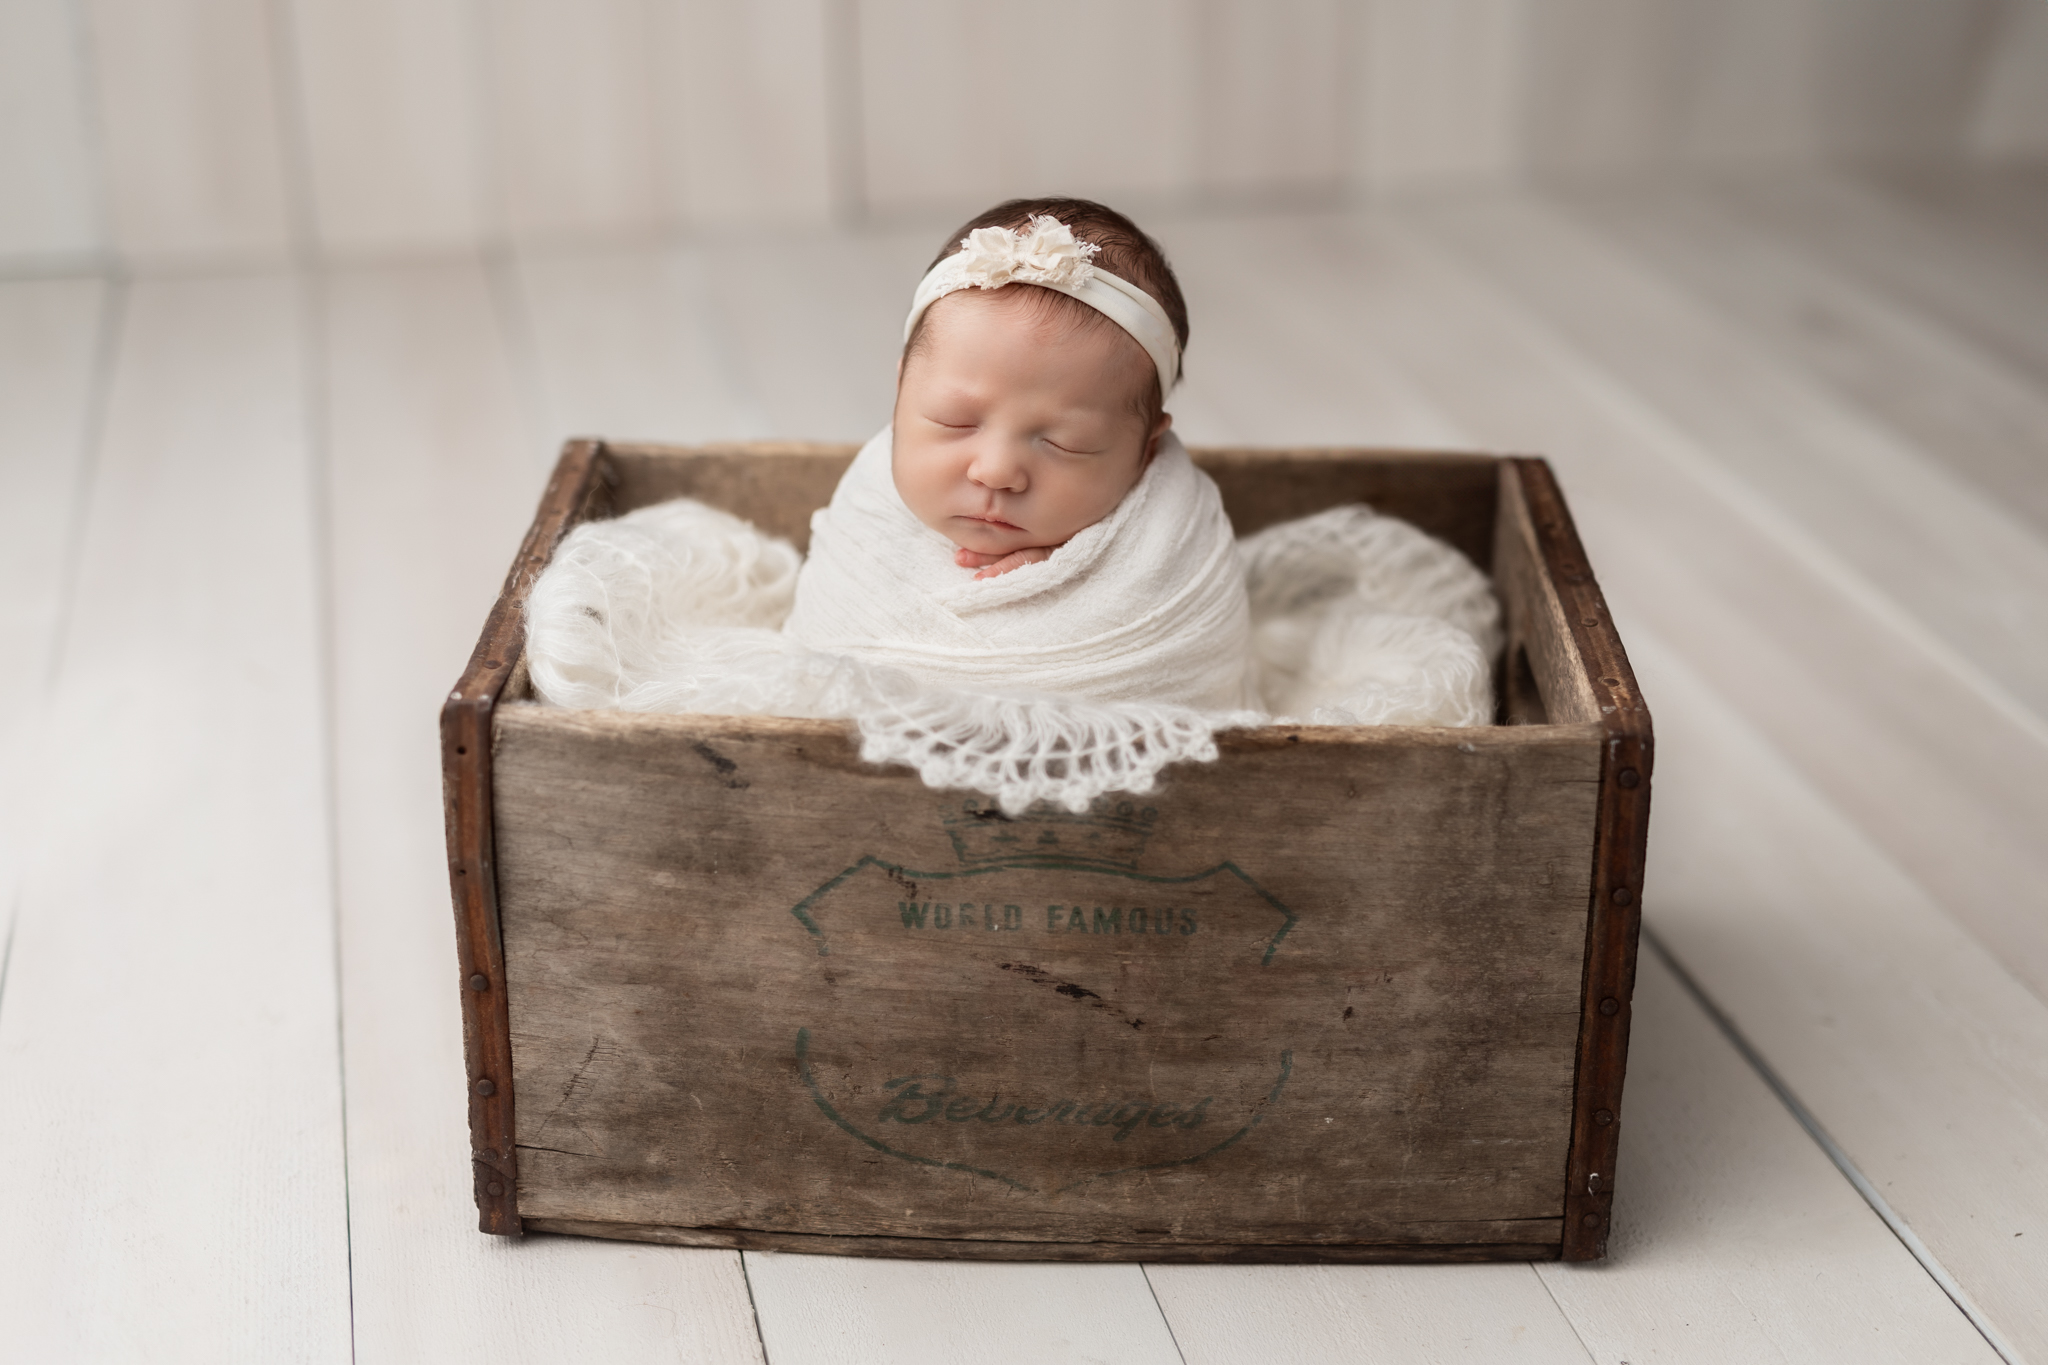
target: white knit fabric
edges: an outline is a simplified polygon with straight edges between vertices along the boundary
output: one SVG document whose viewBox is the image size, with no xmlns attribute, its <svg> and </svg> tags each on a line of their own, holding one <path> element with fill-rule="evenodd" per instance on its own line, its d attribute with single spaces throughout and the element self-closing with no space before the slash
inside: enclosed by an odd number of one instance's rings
<svg viewBox="0 0 2048 1365">
<path fill-rule="evenodd" d="M 1057 693 L 1099 701 L 1168 703 L 1208 711 L 1243 709 L 1249 702 L 1250 620 L 1235 538 L 1213 481 L 1194 467 L 1181 443 L 1168 432 L 1139 481 L 1109 516 L 1077 533 L 1045 559 L 984 580 L 954 563 L 954 542 L 922 523 L 904 502 L 892 477 L 890 432 L 886 429 L 865 445 L 826 506 L 812 516 L 810 560 L 801 573 L 785 633 L 813 648 L 886 662 L 933 686 Z"/>
<path fill-rule="evenodd" d="M 1255 633 L 1255 690 L 1271 712 L 1323 724 L 1483 726 L 1492 719 L 1491 660 L 1500 648 L 1499 608 L 1486 577 L 1458 551 L 1402 520 L 1378 515 L 1364 505 L 1347 505 L 1268 528 L 1241 542 Z"/>
<path fill-rule="evenodd" d="M 951 565 L 951 543 L 900 512 L 881 438 L 865 448 L 829 506 L 813 518 L 813 563 L 730 515 L 684 499 L 575 529 L 536 583 L 527 603 L 529 671 L 541 699 L 565 707 L 853 719 L 867 761 L 911 765 L 931 787 L 983 792 L 1014 814 L 1043 799 L 1079 811 L 1105 792 L 1149 792 L 1168 763 L 1215 758 L 1214 730 L 1280 719 L 1298 723 L 1474 725 L 1491 721 L 1490 661 L 1498 646 L 1498 610 L 1484 576 L 1450 546 L 1363 507 L 1336 508 L 1232 543 L 1213 485 L 1176 445 L 1164 450 L 1117 511 L 1043 561 L 985 581 Z"/>
</svg>

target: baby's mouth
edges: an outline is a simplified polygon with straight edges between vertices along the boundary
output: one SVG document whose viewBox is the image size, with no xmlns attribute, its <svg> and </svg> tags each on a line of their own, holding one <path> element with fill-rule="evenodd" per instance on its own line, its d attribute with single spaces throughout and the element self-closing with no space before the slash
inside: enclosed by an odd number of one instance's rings
<svg viewBox="0 0 2048 1365">
<path fill-rule="evenodd" d="M 969 514 L 964 519 L 983 524 L 999 530 L 1014 531 L 1022 531 L 1024 528 L 995 517 Z"/>
</svg>

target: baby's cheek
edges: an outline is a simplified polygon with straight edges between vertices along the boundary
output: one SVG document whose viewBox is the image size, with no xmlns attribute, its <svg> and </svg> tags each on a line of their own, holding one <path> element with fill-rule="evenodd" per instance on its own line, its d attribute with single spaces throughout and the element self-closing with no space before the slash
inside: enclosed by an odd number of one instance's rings
<svg viewBox="0 0 2048 1365">
<path fill-rule="evenodd" d="M 928 454 L 914 450 L 900 453 L 891 466 L 897 491 L 914 515 L 929 523 L 938 512 L 944 489 L 944 474 Z"/>
<path fill-rule="evenodd" d="M 1121 468 L 1099 467 L 1089 471 L 1086 477 L 1069 490 L 1066 499 L 1069 519 L 1072 523 L 1069 534 L 1103 519 L 1113 512 L 1137 481 Z"/>
</svg>

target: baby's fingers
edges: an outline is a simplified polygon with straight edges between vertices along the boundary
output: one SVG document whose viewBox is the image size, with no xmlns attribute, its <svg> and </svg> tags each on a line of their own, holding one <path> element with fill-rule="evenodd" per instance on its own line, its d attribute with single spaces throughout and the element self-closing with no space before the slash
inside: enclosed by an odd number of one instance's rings
<svg viewBox="0 0 2048 1365">
<path fill-rule="evenodd" d="M 995 577 L 1028 564 L 1042 562 L 1050 557 L 1051 548 L 1033 547 L 1012 552 L 989 564 L 975 575 L 976 580 Z"/>
</svg>

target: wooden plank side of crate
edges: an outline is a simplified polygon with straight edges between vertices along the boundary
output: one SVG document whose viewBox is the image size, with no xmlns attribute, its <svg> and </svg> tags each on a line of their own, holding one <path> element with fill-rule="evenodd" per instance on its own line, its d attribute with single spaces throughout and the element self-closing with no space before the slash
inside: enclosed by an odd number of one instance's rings
<svg viewBox="0 0 2048 1365">
<path fill-rule="evenodd" d="M 1645 858 L 1653 745 L 1650 716 L 1553 474 L 1543 459 L 1517 457 L 1504 462 L 1499 541 L 1502 555 L 1533 556 L 1542 571 L 1501 585 L 1515 629 L 1546 635 L 1562 627 L 1564 637 L 1549 639 L 1530 657 L 1543 659 L 1546 675 L 1537 680 L 1546 697 L 1569 698 L 1573 717 L 1589 704 L 1603 735 L 1598 816 L 1588 917 L 1572 1148 L 1567 1170 L 1564 1260 L 1604 1257 L 1610 1227 Z"/>
<path fill-rule="evenodd" d="M 482 1231 L 510 1235 L 521 1232 L 516 1201 L 517 1161 L 514 1138 L 513 1066 L 506 1004 L 508 983 L 499 928 L 491 798 L 491 716 L 524 651 L 524 599 L 561 540 L 576 523 L 607 508 L 612 474 L 599 441 L 568 442 L 463 675 L 443 706 L 440 725 L 447 848 L 456 925 L 475 1195 Z"/>
<path fill-rule="evenodd" d="M 801 550 L 807 549 L 811 513 L 826 504 L 859 447 L 853 444 L 757 441 L 684 447 L 632 444 L 606 446 L 617 475 L 616 506 L 620 513 L 677 497 L 691 497 L 743 517 L 767 534 L 784 537 Z"/>
<path fill-rule="evenodd" d="M 1402 518 L 1455 546 L 1483 570 L 1491 565 L 1499 460 L 1496 456 L 1453 452 L 1330 448 L 1277 448 L 1197 447 L 1190 452 L 1196 464 L 1215 480 L 1237 533 L 1244 536 L 1280 522 L 1350 503 L 1366 503 L 1382 514 Z"/>
<path fill-rule="evenodd" d="M 1558 1260 L 1559 1244 L 1555 1241 L 1439 1244 L 1276 1244 L 1083 1241 L 1035 1242 L 988 1237 L 947 1239 L 910 1236 L 842 1236 L 721 1228 L 681 1228 L 665 1225 L 526 1218 L 527 1231 L 713 1248 L 926 1260 L 1032 1260 L 1078 1262 L 1140 1261 L 1157 1264 L 1322 1264 L 1353 1265 Z"/>
<path fill-rule="evenodd" d="M 1172 770 L 1157 793 L 1076 815 L 1005 821 L 974 799 L 926 790 L 912 773 L 864 765 L 843 726 L 753 718 L 628 716 L 508 704 L 495 713 L 497 871 L 519 1089 L 520 1215 L 526 1219 L 750 1232 L 1008 1241 L 1011 1256 L 1044 1242 L 1141 1246 L 1526 1247 L 1558 1245 L 1576 1055 L 1601 731 L 1592 724 L 1457 731 L 1326 728 L 1227 734 L 1218 763 Z"/>
</svg>

